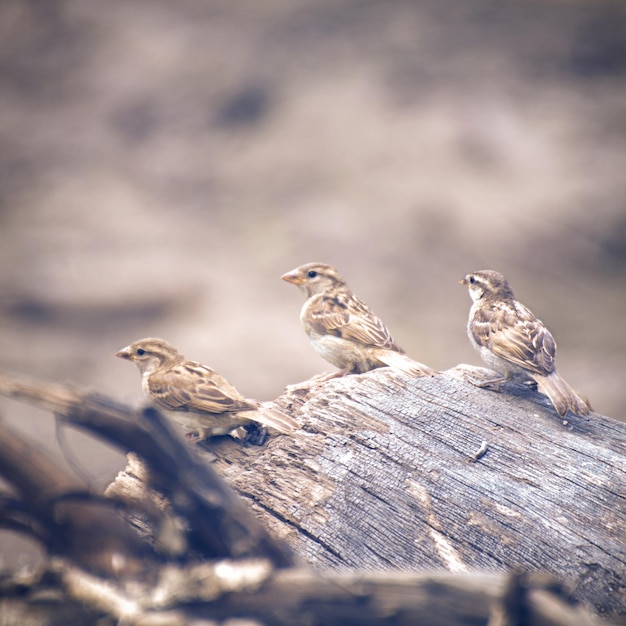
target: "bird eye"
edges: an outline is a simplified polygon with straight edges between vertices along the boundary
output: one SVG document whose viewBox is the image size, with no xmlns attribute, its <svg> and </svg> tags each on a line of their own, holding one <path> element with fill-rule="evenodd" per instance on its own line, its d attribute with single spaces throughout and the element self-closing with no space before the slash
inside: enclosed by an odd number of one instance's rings
<svg viewBox="0 0 626 626">
<path fill-rule="evenodd" d="M 308 273 L 308 277 L 311 278 L 315 278 L 317 276 L 317 272 L 314 270 L 310 270 Z"/>
<path fill-rule="evenodd" d="M 473 276 L 471 276 L 469 280 L 470 283 L 473 284 L 476 282 L 475 277 Z"/>
<path fill-rule="evenodd" d="M 136 354 L 140 356 L 143 356 L 145 354 L 145 350 L 141 348 L 139 348 L 136 350 Z"/>
</svg>

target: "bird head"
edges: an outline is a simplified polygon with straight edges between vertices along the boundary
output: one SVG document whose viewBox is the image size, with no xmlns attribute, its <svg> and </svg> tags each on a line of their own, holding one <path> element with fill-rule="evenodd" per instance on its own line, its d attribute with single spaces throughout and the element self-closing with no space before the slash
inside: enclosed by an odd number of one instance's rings
<svg viewBox="0 0 626 626">
<path fill-rule="evenodd" d="M 473 301 L 477 301 L 483 298 L 509 299 L 515 297 L 506 277 L 497 271 L 489 270 L 482 270 L 468 274 L 459 283 L 468 287 L 469 293 Z"/>
<path fill-rule="evenodd" d="M 344 287 L 346 284 L 343 278 L 332 266 L 321 263 L 309 263 L 300 266 L 281 276 L 281 279 L 297 286 L 305 292 L 308 297 L 324 292 L 333 287 Z"/>
<path fill-rule="evenodd" d="M 165 341 L 157 338 L 146 338 L 134 342 L 116 353 L 117 357 L 134 362 L 140 370 L 142 374 L 146 372 L 150 373 L 167 363 L 174 362 L 183 358 L 176 349 Z"/>
</svg>

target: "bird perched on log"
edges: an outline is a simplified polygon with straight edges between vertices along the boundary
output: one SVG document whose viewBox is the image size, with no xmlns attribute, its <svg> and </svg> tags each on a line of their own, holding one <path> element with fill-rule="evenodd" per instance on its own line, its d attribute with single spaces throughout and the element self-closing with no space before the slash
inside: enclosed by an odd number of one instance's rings
<svg viewBox="0 0 626 626">
<path fill-rule="evenodd" d="M 467 275 L 460 283 L 467 286 L 473 302 L 470 312 L 467 330 L 470 341 L 487 365 L 500 375 L 497 379 L 473 383 L 484 387 L 497 386 L 503 382 L 514 379 L 535 382 L 539 391 L 548 396 L 560 416 L 564 416 L 568 410 L 577 415 L 588 415 L 590 410 L 588 403 L 577 394 L 557 373 L 555 361 L 557 347 L 554 338 L 543 323 L 525 306 L 517 300 L 507 280 L 501 273 L 491 270 L 482 270 Z"/>
<path fill-rule="evenodd" d="M 388 366 L 413 376 L 428 376 L 437 373 L 429 367 L 410 358 L 395 342 L 385 325 L 350 289 L 340 274 L 331 266 L 320 263 L 309 263 L 296 268 L 280 277 L 285 281 L 295 285 L 305 292 L 307 299 L 301 311 L 300 320 L 316 352 L 341 370 L 333 376 L 340 376 L 351 373 L 362 373 L 378 367 Z"/>
<path fill-rule="evenodd" d="M 282 433 L 289 433 L 298 428 L 298 424 L 290 417 L 274 409 L 262 408 L 256 400 L 246 399 L 222 376 L 207 366 L 184 358 L 175 348 L 162 339 L 146 338 L 136 341 L 116 353 L 117 357 L 134 362 L 141 372 L 143 391 L 150 403 L 183 426 L 188 430 L 188 438 L 199 441 L 209 437 L 229 434 L 243 425 L 253 436 L 250 441 L 259 445 L 265 442 L 266 434 L 263 428 L 259 429 L 258 425 L 271 427 Z"/>
</svg>

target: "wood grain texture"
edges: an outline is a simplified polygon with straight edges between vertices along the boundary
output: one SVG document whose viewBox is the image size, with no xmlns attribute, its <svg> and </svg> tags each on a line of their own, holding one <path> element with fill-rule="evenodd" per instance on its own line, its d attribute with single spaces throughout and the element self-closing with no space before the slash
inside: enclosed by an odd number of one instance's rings
<svg viewBox="0 0 626 626">
<path fill-rule="evenodd" d="M 298 420 L 302 428 L 293 436 L 274 436 L 263 450 L 226 441 L 210 445 L 218 470 L 246 498 L 275 535 L 285 538 L 307 562 L 317 567 L 373 569 L 446 570 L 452 572 L 507 570 L 514 568 L 545 571 L 571 583 L 576 596 L 602 614 L 626 613 L 626 425 L 598 414 L 582 417 L 569 415 L 565 426 L 546 398 L 527 388 L 511 385 L 498 392 L 476 388 L 463 380 L 467 368 L 460 366 L 434 377 L 412 379 L 386 368 L 324 382 L 313 381 L 289 388 L 274 404 Z M 474 463 L 470 460 L 486 441 L 487 453 Z"/>
<path fill-rule="evenodd" d="M 461 367 L 433 378 L 411 379 L 387 369 L 330 381 L 312 381 L 289 389 L 275 404 L 301 421 L 302 429 L 293 436 L 274 436 L 264 449 L 227 439 L 210 442 L 211 453 L 191 445 L 154 409 L 135 410 L 99 394 L 83 393 L 58 385 L 28 382 L 0 373 L 0 393 L 52 410 L 61 420 L 126 450 L 134 450 L 127 467 L 102 496 L 79 483 L 6 427 L 0 428 L 1 472 L 17 493 L 0 498 L 0 524 L 38 538 L 50 556 L 43 568 L 28 576 L 1 577 L 0 623 L 94 624 L 104 615 L 137 626 L 245 617 L 259 624 L 455 624 L 502 626 L 589 626 L 603 623 L 574 601 L 579 598 L 596 613 L 624 617 L 624 426 L 600 415 L 574 419 L 565 429 L 546 401 L 524 387 L 500 395 L 465 384 Z M 269 533 L 224 483 L 222 475 L 235 485 L 270 529 Z M 56 598 L 43 615 L 31 601 L 43 592 Z"/>
</svg>

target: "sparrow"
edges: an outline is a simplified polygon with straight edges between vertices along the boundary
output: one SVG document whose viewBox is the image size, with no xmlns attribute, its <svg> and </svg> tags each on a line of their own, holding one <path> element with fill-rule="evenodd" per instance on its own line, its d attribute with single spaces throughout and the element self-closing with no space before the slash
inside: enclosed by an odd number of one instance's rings
<svg viewBox="0 0 626 626">
<path fill-rule="evenodd" d="M 434 370 L 410 358 L 396 343 L 383 323 L 350 289 L 340 274 L 331 266 L 320 263 L 310 263 L 298 267 L 281 276 L 282 280 L 298 286 L 307 296 L 300 315 L 300 321 L 316 352 L 341 370 L 330 377 L 366 372 L 377 367 L 389 366 L 412 376 L 428 376 L 436 374 Z"/>
<path fill-rule="evenodd" d="M 142 377 L 142 389 L 149 402 L 188 430 L 188 438 L 199 441 L 215 436 L 230 434 L 242 425 L 254 433 L 254 427 L 259 425 L 272 427 L 282 433 L 289 433 L 298 428 L 298 424 L 291 418 L 274 409 L 261 409 L 258 401 L 245 398 L 222 376 L 207 366 L 187 359 L 166 341 L 156 338 L 146 338 L 136 341 L 116 353 L 117 357 L 134 362 L 140 370 Z"/>
<path fill-rule="evenodd" d="M 459 283 L 467 286 L 473 303 L 470 311 L 467 330 L 470 341 L 485 363 L 501 376 L 490 381 L 472 382 L 483 387 L 496 386 L 503 382 L 515 379 L 525 382 L 535 382 L 539 391 L 548 396 L 559 416 L 564 416 L 568 410 L 577 415 L 588 415 L 591 407 L 557 373 L 555 361 L 557 347 L 554 338 L 544 324 L 524 305 L 517 300 L 507 280 L 501 273 L 491 270 L 483 270 L 466 275 Z"/>
</svg>

